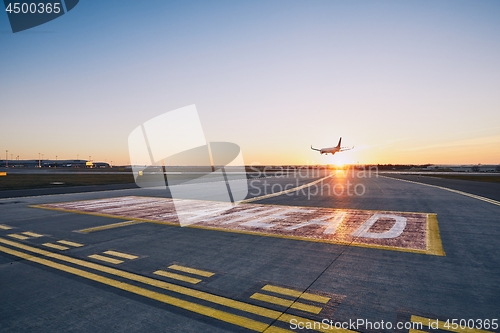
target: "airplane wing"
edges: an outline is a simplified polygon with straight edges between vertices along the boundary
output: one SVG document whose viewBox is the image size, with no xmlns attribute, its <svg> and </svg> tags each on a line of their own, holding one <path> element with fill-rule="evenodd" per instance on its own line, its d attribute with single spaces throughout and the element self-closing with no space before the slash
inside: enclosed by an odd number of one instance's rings
<svg viewBox="0 0 500 333">
<path fill-rule="evenodd" d="M 353 147 L 343 147 L 339 150 L 342 152 L 343 151 L 354 149 L 354 145 Z"/>
<path fill-rule="evenodd" d="M 313 148 L 311 144 L 311 148 L 312 150 L 321 151 L 320 149 Z"/>
</svg>

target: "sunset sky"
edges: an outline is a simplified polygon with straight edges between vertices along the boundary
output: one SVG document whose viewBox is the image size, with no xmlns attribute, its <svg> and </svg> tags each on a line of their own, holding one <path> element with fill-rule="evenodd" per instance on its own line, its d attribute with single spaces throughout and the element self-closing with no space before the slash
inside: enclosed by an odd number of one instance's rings
<svg viewBox="0 0 500 333">
<path fill-rule="evenodd" d="M 246 164 L 396 163 L 401 164 L 500 164 L 500 1 L 150 1 L 112 1 L 82 0 L 73 10 L 57 19 L 24 32 L 12 33 L 6 13 L 0 14 L 0 159 L 5 159 L 5 150 L 22 159 L 36 159 L 41 152 L 46 159 L 70 159 L 77 158 L 128 164 L 128 136 L 137 126 L 163 113 L 189 105 L 196 104 L 207 141 L 232 141 L 240 146 Z M 321 148 L 335 145 L 341 135 L 345 146 L 356 146 L 353 150 L 328 157 L 311 150 L 310 145 Z"/>
</svg>

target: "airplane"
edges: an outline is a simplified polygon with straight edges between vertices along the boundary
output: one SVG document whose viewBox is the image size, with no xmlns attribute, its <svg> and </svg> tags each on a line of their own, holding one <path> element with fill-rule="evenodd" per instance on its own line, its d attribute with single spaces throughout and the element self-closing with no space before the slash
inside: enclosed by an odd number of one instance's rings
<svg viewBox="0 0 500 333">
<path fill-rule="evenodd" d="M 355 147 L 341 147 L 341 143 L 342 137 L 340 137 L 338 144 L 336 147 L 325 148 L 319 149 L 313 148 L 311 144 L 311 149 L 314 150 L 319 151 L 321 155 L 324 154 L 330 154 L 334 155 L 335 153 L 340 152 L 347 150 L 353 149 Z"/>
</svg>

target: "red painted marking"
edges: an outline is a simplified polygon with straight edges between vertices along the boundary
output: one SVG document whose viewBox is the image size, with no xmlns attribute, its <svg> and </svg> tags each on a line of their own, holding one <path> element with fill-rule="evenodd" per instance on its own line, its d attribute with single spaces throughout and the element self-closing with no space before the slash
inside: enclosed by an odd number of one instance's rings
<svg viewBox="0 0 500 333">
<path fill-rule="evenodd" d="M 336 243 L 347 243 L 360 246 L 387 247 L 403 250 L 426 251 L 427 245 L 427 213 L 419 213 L 320 208 L 312 207 L 247 204 L 233 206 L 227 203 L 193 200 L 176 200 L 174 205 L 173 199 L 146 197 L 120 197 L 116 198 L 41 205 L 41 207 L 73 211 L 81 213 L 100 214 L 130 219 L 142 219 L 152 221 L 178 223 L 177 211 L 194 226 L 273 235 L 306 239 Z"/>
</svg>

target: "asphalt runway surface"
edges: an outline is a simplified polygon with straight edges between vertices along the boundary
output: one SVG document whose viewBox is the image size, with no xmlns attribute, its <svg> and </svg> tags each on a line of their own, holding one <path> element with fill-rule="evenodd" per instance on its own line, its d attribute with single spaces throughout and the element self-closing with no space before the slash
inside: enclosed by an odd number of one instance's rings
<svg viewBox="0 0 500 333">
<path fill-rule="evenodd" d="M 229 185 L 245 184 L 249 192 L 245 201 L 235 206 L 213 200 L 223 196 L 227 188 L 216 182 L 161 190 L 139 188 L 7 198 L 0 199 L 0 332 L 252 332 L 474 332 L 497 332 L 500 309 L 500 250 L 500 203 L 477 193 L 458 192 L 373 174 L 323 173 L 236 180 Z M 244 195 L 241 186 L 233 186 L 233 197 Z"/>
<path fill-rule="evenodd" d="M 400 175 L 388 173 L 381 173 L 383 175 L 400 179 L 412 181 L 454 189 L 486 197 L 495 200 L 500 201 L 500 183 L 494 183 L 478 181 L 457 179 L 451 179 L 420 175 Z M 492 174 L 484 174 L 480 176 L 488 176 Z M 497 173 L 492 175 L 500 177 Z"/>
</svg>

